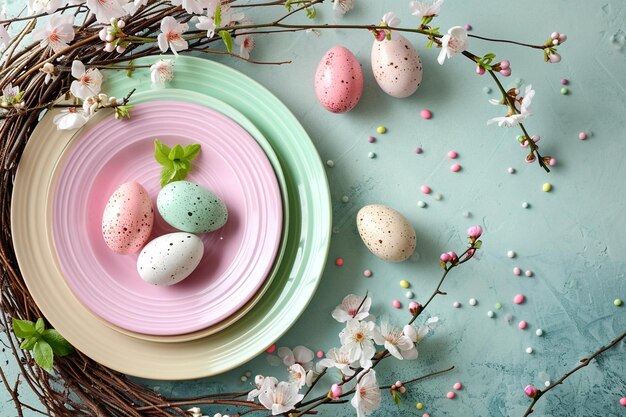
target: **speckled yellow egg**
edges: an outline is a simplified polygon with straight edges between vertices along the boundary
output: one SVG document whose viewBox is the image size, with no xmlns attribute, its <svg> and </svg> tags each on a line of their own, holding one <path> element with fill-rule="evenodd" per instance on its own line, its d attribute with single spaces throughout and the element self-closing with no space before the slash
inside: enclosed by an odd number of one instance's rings
<svg viewBox="0 0 626 417">
<path fill-rule="evenodd" d="M 347 48 L 340 46 L 336 46 L 327 51 L 318 65 L 315 76 L 315 93 L 320 103 L 328 110 L 335 113 L 341 113 L 349 111 L 357 105 L 361 97 L 363 89 L 363 76 L 361 67 L 357 59 Z"/>
<path fill-rule="evenodd" d="M 372 47 L 371 56 L 371 63 L 374 77 L 382 90 L 389 95 L 398 98 L 404 98 L 413 94 L 418 88 L 422 80 L 423 73 L 422 62 L 417 52 L 411 43 L 405 38 L 397 32 L 393 32 L 390 40 L 385 39 L 381 41 L 375 40 Z"/>
<path fill-rule="evenodd" d="M 362 240 L 369 250 L 376 256 L 383 260 L 393 262 L 399 262 L 408 259 L 414 252 L 416 245 L 416 234 L 414 228 L 410 223 L 402 214 L 395 210 L 383 205 L 369 205 L 360 209 L 357 215 L 357 228 Z"/>
<path fill-rule="evenodd" d="M 128 182 L 119 186 L 110 197 L 105 207 L 102 219 L 102 232 L 105 243 L 113 251 L 120 254 L 128 254 L 137 252 L 142 248 L 149 238 L 153 227 L 154 212 L 151 200 L 145 188 L 136 182 Z"/>
</svg>

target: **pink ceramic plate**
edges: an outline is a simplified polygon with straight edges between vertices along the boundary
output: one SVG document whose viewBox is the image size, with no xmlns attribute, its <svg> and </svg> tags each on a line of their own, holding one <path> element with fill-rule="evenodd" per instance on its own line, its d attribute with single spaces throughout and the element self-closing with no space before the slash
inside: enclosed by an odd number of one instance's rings
<svg viewBox="0 0 626 417">
<path fill-rule="evenodd" d="M 234 313 L 253 297 L 266 278 L 273 264 L 281 238 L 282 220 L 281 194 L 273 169 L 262 149 L 248 133 L 236 123 L 220 113 L 204 107 L 183 102 L 157 101 L 138 105 L 133 111 L 131 120 L 119 121 L 111 117 L 83 133 L 67 156 L 56 187 L 53 209 L 53 236 L 60 265 L 68 285 L 79 300 L 94 313 L 112 324 L 131 331 L 154 335 L 177 335 L 196 331 L 215 324 Z M 212 233 L 200 235 L 205 245 L 204 257 L 197 269 L 184 282 L 168 287 L 156 287 L 143 282 L 136 271 L 137 255 L 117 255 L 105 245 L 101 232 L 102 213 L 110 195 L 122 183 L 133 180 L 143 184 L 155 204 L 155 224 L 151 238 L 176 231 L 163 221 L 156 209 L 160 167 L 153 158 L 153 142 L 156 138 L 171 146 L 175 144 L 202 143 L 202 149 L 187 180 L 198 183 L 215 192 L 225 203 L 229 211 L 229 220 L 224 227 Z"/>
</svg>

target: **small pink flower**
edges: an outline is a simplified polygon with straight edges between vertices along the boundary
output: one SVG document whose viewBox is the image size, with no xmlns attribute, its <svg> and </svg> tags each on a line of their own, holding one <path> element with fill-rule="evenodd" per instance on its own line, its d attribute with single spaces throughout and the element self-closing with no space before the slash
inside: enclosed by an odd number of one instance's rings
<svg viewBox="0 0 626 417">
<path fill-rule="evenodd" d="M 383 30 L 380 29 L 375 31 L 375 37 L 377 41 L 382 41 L 386 38 L 386 34 L 384 30 Z"/>
<path fill-rule="evenodd" d="M 550 53 L 548 57 L 550 63 L 559 63 L 561 60 L 561 55 L 555 52 L 556 53 Z"/>
<path fill-rule="evenodd" d="M 538 390 L 535 386 L 531 385 L 527 385 L 524 389 L 525 394 L 529 397 L 532 398 L 533 398 L 538 394 Z"/>
<path fill-rule="evenodd" d="M 482 234 L 483 231 L 481 226 L 477 225 L 469 228 L 467 231 L 468 236 L 474 239 L 478 239 Z"/>
<path fill-rule="evenodd" d="M 512 72 L 510 68 L 505 68 L 507 69 L 502 69 L 500 70 L 500 74 L 505 77 L 506 77 L 510 76 Z"/>
<path fill-rule="evenodd" d="M 510 62 L 507 60 L 502 60 L 504 61 L 500 62 L 500 68 L 502 69 L 506 69 L 510 68 Z"/>
<path fill-rule="evenodd" d="M 453 251 L 449 251 L 451 252 L 447 252 L 448 256 L 450 257 L 450 261 L 453 262 L 457 260 L 458 260 L 458 255 Z"/>
<path fill-rule="evenodd" d="M 333 399 L 337 400 L 343 394 L 343 390 L 341 386 L 337 384 L 334 384 L 331 386 L 330 393 Z"/>
<path fill-rule="evenodd" d="M 447 262 L 451 259 L 448 253 L 442 253 L 440 256 L 440 260 L 443 262 Z"/>
<path fill-rule="evenodd" d="M 482 75 L 485 73 L 485 69 L 483 67 L 479 66 L 477 66 L 476 71 L 477 74 Z"/>
<path fill-rule="evenodd" d="M 411 301 L 409 304 L 408 309 L 409 307 L 409 312 L 413 315 L 415 315 L 421 311 L 422 307 L 420 304 L 414 301 Z"/>
</svg>

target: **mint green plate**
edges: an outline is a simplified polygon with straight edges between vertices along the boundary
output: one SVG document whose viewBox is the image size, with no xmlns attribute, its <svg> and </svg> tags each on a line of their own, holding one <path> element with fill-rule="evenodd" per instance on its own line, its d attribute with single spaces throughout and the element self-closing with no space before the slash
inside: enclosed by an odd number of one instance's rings
<svg viewBox="0 0 626 417">
<path fill-rule="evenodd" d="M 194 340 L 177 343 L 144 340 L 120 332 L 106 325 L 76 300 L 64 281 L 57 260 L 50 232 L 46 226 L 49 222 L 50 190 L 53 184 L 56 161 L 71 144 L 73 132 L 58 131 L 51 122 L 58 110 L 50 111 L 40 122 L 30 138 L 19 165 L 16 177 L 11 211 L 14 245 L 20 267 L 29 290 L 46 318 L 81 352 L 112 369 L 131 375 L 152 379 L 173 380 L 190 379 L 216 375 L 243 364 L 262 352 L 290 328 L 306 308 L 319 284 L 328 253 L 331 229 L 331 212 L 329 190 L 323 166 L 315 149 L 305 131 L 290 111 L 271 93 L 254 81 L 229 67 L 206 60 L 188 57 L 176 57 L 175 80 L 170 84 L 171 88 L 202 94 L 221 101 L 237 110 L 255 126 L 272 146 L 283 170 L 288 199 L 285 211 L 289 213 L 285 251 L 274 278 L 265 294 L 245 316 L 228 327 L 214 334 Z M 134 87 L 139 92 L 151 90 L 149 69 L 136 69 L 129 79 L 124 71 L 106 71 L 104 92 L 122 98 Z M 135 65 L 152 65 L 159 57 L 136 59 Z M 90 124 L 112 115 L 102 111 Z"/>
</svg>

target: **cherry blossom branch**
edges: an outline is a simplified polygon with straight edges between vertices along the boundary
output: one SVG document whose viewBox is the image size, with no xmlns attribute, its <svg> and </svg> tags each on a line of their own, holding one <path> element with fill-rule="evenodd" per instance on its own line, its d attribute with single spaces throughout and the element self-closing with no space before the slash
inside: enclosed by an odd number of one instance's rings
<svg viewBox="0 0 626 417">
<path fill-rule="evenodd" d="M 535 45 L 516 41 L 501 39 L 486 37 L 481 36 L 473 34 L 468 34 L 468 37 L 474 38 L 486 41 L 497 43 L 504 43 L 516 45 L 531 48 L 544 50 L 546 46 L 542 45 Z"/>
<path fill-rule="evenodd" d="M 590 362 L 601 354 L 614 347 L 621 341 L 626 338 L 626 331 L 617 337 L 607 345 L 602 347 L 586 358 L 581 359 L 579 364 L 571 370 L 567 372 L 561 377 L 546 388 L 544 390 L 536 389 L 536 392 L 533 396 L 533 400 L 522 417 L 526 417 L 533 413 L 535 404 L 547 393 L 559 385 L 563 383 L 566 379 L 579 370 L 589 365 Z"/>
</svg>

